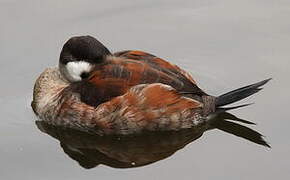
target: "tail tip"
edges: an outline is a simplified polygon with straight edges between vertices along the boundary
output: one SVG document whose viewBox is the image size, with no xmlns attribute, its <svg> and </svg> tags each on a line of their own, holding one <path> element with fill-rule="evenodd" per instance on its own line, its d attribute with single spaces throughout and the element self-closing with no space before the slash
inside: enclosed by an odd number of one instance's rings
<svg viewBox="0 0 290 180">
<path fill-rule="evenodd" d="M 248 97 L 262 90 L 263 89 L 262 86 L 269 82 L 273 78 L 269 78 L 262 81 L 246 86 L 237 89 L 229 92 L 217 97 L 216 103 L 216 107 L 220 107 L 226 105 L 239 101 Z"/>
<path fill-rule="evenodd" d="M 273 79 L 274 78 L 270 78 L 266 79 L 260 82 L 265 82 L 261 84 L 263 84 L 263 85 L 267 83 Z"/>
</svg>

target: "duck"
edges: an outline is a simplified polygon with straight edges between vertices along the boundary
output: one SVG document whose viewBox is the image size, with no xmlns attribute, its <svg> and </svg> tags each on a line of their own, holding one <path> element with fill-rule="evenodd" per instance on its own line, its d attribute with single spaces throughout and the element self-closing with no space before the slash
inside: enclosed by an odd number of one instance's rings
<svg viewBox="0 0 290 180">
<path fill-rule="evenodd" d="M 260 91 L 262 86 L 272 79 L 267 79 L 229 92 L 219 96 L 213 96 L 208 94 L 199 87 L 196 82 L 190 74 L 178 66 L 154 55 L 138 50 L 129 50 L 111 53 L 109 49 L 94 37 L 90 36 L 75 36 L 66 41 L 63 46 L 60 55 L 58 66 L 45 69 L 36 80 L 33 91 L 33 99 L 31 105 L 33 110 L 38 118 L 53 125 L 66 127 L 94 133 L 101 135 L 121 135 L 136 134 L 148 131 L 176 131 L 193 128 L 198 128 L 207 124 L 210 124 L 212 117 L 219 113 L 249 105 L 247 104 L 231 107 L 226 106 L 250 96 Z"/>
</svg>

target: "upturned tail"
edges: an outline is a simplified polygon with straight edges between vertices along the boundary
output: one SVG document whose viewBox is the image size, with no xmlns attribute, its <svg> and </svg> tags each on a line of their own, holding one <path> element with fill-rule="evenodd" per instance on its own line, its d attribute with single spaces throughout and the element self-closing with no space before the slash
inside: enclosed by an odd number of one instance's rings
<svg viewBox="0 0 290 180">
<path fill-rule="evenodd" d="M 256 131 L 248 127 L 242 125 L 234 122 L 244 123 L 251 125 L 255 125 L 255 123 L 245 120 L 238 118 L 235 116 L 226 112 L 226 111 L 250 105 L 251 104 L 245 104 L 237 106 L 227 107 L 223 107 L 225 106 L 241 100 L 246 98 L 262 90 L 261 86 L 264 85 L 272 79 L 267 79 L 257 83 L 246 86 L 229 92 L 217 97 L 215 100 L 215 111 L 212 115 L 216 118 L 212 119 L 210 129 L 216 128 L 223 131 L 234 135 L 250 141 L 270 148 L 270 145 L 263 139 L 263 135 Z"/>
<path fill-rule="evenodd" d="M 261 86 L 265 85 L 265 84 L 271 80 L 271 78 L 264 80 L 257 83 L 246 86 L 229 92 L 217 97 L 215 103 L 215 104 L 217 111 L 224 111 L 238 108 L 246 106 L 251 104 L 246 104 L 238 106 L 232 107 L 222 107 L 228 105 L 246 98 L 262 90 Z"/>
</svg>

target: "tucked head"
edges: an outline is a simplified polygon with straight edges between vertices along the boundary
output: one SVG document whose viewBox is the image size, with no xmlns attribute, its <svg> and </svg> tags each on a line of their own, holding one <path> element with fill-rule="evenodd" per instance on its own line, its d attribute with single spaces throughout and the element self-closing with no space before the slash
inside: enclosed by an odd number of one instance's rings
<svg viewBox="0 0 290 180">
<path fill-rule="evenodd" d="M 95 65 L 103 62 L 106 56 L 111 54 L 110 52 L 103 44 L 93 37 L 89 36 L 77 36 L 69 39 L 64 45 L 61 52 L 59 62 L 59 69 L 62 74 L 68 81 L 73 82 L 80 81 L 88 76 L 91 71 Z"/>
</svg>

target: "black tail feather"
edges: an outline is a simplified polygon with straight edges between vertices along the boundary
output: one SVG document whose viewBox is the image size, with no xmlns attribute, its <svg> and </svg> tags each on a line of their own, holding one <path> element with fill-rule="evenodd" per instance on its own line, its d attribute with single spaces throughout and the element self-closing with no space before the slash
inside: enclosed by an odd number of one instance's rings
<svg viewBox="0 0 290 180">
<path fill-rule="evenodd" d="M 250 104 L 245 104 L 236 106 L 228 107 L 220 107 L 216 108 L 216 112 L 214 113 L 220 113 L 235 109 L 242 108 L 240 107 L 244 107 L 254 104 L 252 103 L 248 103 Z"/>
<path fill-rule="evenodd" d="M 214 129 L 216 128 L 220 130 L 242 138 L 248 140 L 257 144 L 265 146 L 271 148 L 269 144 L 263 139 L 263 135 L 256 131 L 250 128 L 237 123 L 236 122 L 244 123 L 251 125 L 255 125 L 255 123 L 239 118 L 225 111 L 227 111 L 247 106 L 252 104 L 245 104 L 236 106 L 228 107 L 223 106 L 239 101 L 252 95 L 263 89 L 260 87 L 264 85 L 272 79 L 270 78 L 251 85 L 246 86 L 229 92 L 217 97 L 215 103 L 216 111 L 212 113 L 214 118 L 210 120 L 210 125 L 207 129 Z"/>
<path fill-rule="evenodd" d="M 260 87 L 264 85 L 272 79 L 270 78 L 265 80 L 264 80 L 257 83 L 246 86 L 232 91 L 217 97 L 216 102 L 216 107 L 224 106 L 241 100 L 250 96 L 262 90 Z"/>
</svg>

